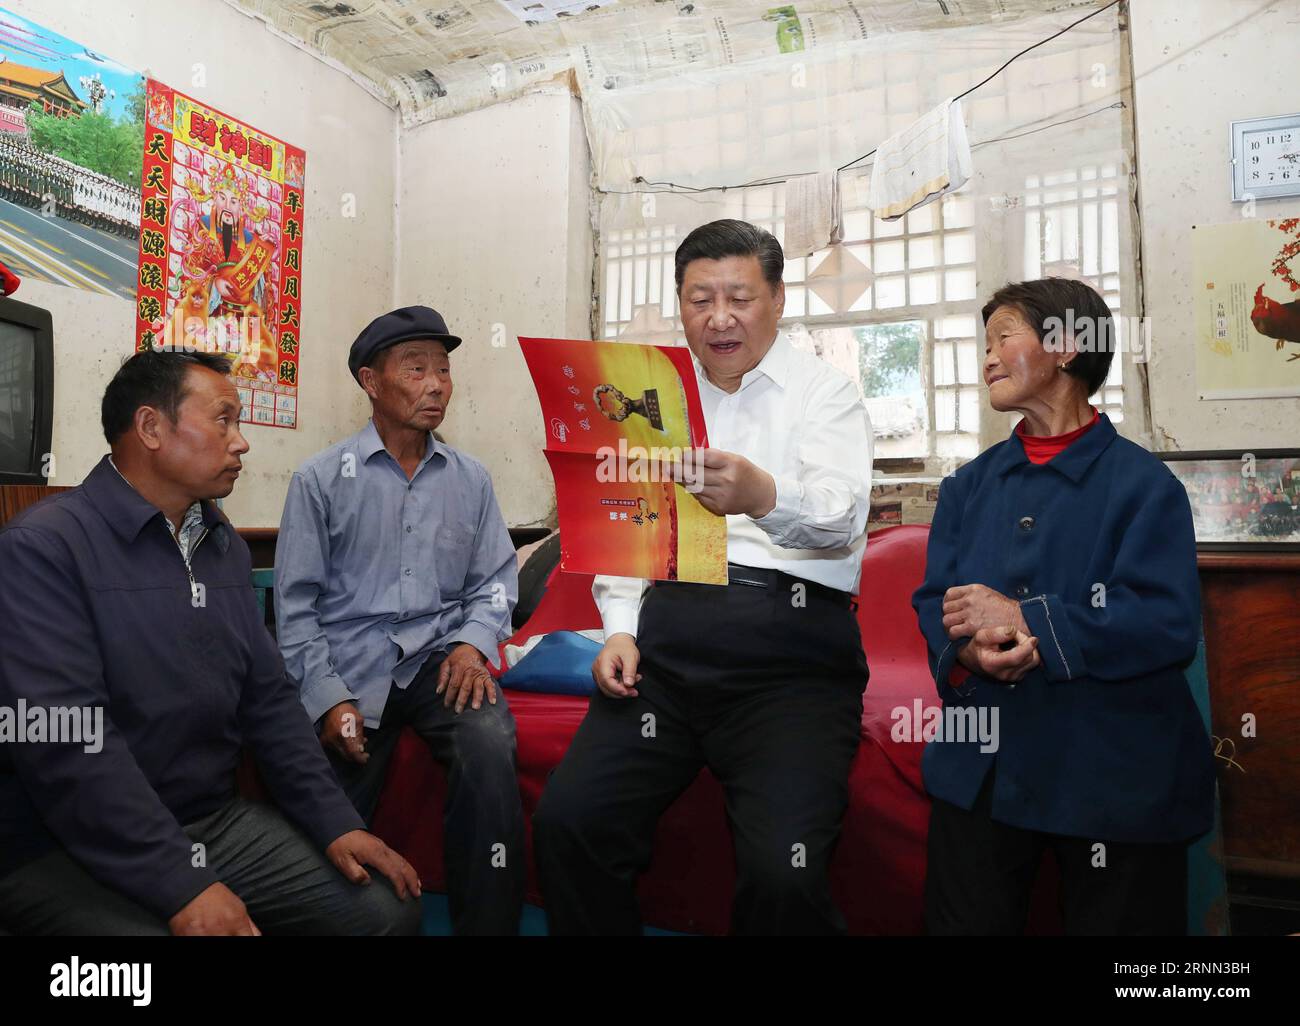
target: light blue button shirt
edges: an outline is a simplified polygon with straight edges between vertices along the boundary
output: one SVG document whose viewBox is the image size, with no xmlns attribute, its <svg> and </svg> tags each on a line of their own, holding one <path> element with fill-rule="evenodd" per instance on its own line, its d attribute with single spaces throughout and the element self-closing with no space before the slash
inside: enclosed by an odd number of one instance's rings
<svg viewBox="0 0 1300 1026">
<path fill-rule="evenodd" d="M 430 654 L 467 641 L 496 662 L 498 643 L 510 635 L 510 617 L 518 595 L 517 560 L 486 469 L 474 459 L 433 438 L 413 477 L 409 481 L 370 420 L 359 433 L 307 460 L 292 477 L 282 517 L 275 562 L 275 610 L 279 645 L 289 673 L 298 683 L 303 704 L 314 722 L 338 702 L 355 701 L 367 726 L 378 727 L 392 682 L 405 689 Z"/>
</svg>

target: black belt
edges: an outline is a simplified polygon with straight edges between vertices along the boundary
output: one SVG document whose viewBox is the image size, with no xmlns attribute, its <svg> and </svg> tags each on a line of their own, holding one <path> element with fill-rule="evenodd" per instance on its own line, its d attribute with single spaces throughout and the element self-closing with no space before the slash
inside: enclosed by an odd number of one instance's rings
<svg viewBox="0 0 1300 1026">
<path fill-rule="evenodd" d="M 790 594 L 798 594 L 793 590 L 797 586 L 804 588 L 803 594 L 829 601 L 842 608 L 854 608 L 854 597 L 849 593 L 773 569 L 751 567 L 728 563 L 728 584 L 773 589 Z M 685 584 L 690 582 L 674 582 L 658 581 L 655 586 Z"/>
</svg>

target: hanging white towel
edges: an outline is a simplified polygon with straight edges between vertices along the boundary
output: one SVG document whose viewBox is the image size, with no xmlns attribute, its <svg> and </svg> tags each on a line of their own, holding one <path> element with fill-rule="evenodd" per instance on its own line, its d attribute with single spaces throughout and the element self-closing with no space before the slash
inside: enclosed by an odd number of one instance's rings
<svg viewBox="0 0 1300 1026">
<path fill-rule="evenodd" d="M 881 143 L 875 155 L 870 184 L 869 203 L 876 216 L 884 220 L 896 220 L 909 210 L 961 188 L 972 174 L 972 160 L 960 102 L 950 98 L 900 132 Z"/>
<path fill-rule="evenodd" d="M 787 179 L 785 194 L 785 229 L 783 250 L 787 258 L 804 257 L 842 241 L 838 172 L 829 170 L 816 173 L 797 176 Z"/>
</svg>

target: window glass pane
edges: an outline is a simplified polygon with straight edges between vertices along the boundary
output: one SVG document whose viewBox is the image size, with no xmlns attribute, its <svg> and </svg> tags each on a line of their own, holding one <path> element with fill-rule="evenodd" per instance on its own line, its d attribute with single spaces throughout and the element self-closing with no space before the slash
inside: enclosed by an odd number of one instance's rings
<svg viewBox="0 0 1300 1026">
<path fill-rule="evenodd" d="M 959 315 L 940 318 L 936 323 L 935 337 L 940 338 L 948 338 L 971 337 L 977 334 L 977 318 L 972 315 Z"/>
<path fill-rule="evenodd" d="M 618 294 L 618 281 L 620 265 L 617 261 L 610 261 L 606 268 L 606 283 L 604 295 L 604 315 L 607 326 L 617 319 L 617 305 L 616 298 Z"/>
<path fill-rule="evenodd" d="M 831 249 L 827 249 L 813 253 L 810 257 L 804 258 L 806 273 L 810 274 L 816 271 L 825 260 L 831 255 Z M 856 249 L 862 252 L 868 251 L 868 247 L 851 247 L 851 249 Z"/>
<path fill-rule="evenodd" d="M 630 320 L 632 313 L 632 286 L 635 273 L 634 261 L 626 261 L 623 265 L 623 272 L 620 276 L 617 318 L 622 321 Z"/>
<path fill-rule="evenodd" d="M 1077 206 L 1072 204 L 1062 209 L 1062 236 L 1061 243 L 1063 259 L 1078 265 L 1080 260 L 1079 241 L 1079 212 Z"/>
<path fill-rule="evenodd" d="M 975 341 L 964 340 L 957 343 L 957 360 L 959 380 L 964 384 L 976 384 L 981 381 L 980 368 L 981 351 L 978 355 Z"/>
<path fill-rule="evenodd" d="M 932 238 L 921 238 L 908 241 L 908 259 L 909 267 L 913 269 L 920 269 L 934 267 L 936 260 L 936 240 Z"/>
<path fill-rule="evenodd" d="M 937 431 L 943 432 L 955 430 L 956 398 L 955 393 L 949 390 L 936 390 L 934 398 L 935 410 L 935 426 Z"/>
<path fill-rule="evenodd" d="M 646 304 L 649 284 L 649 274 L 652 261 L 638 258 L 635 262 L 636 268 L 633 278 L 633 306 L 639 306 Z"/>
<path fill-rule="evenodd" d="M 907 277 L 910 301 L 912 305 L 932 304 L 938 301 L 938 276 L 935 272 L 913 273 Z"/>
<path fill-rule="evenodd" d="M 926 456 L 929 446 L 921 368 L 926 330 L 922 322 L 913 321 L 857 327 L 854 331 L 859 346 L 860 378 L 864 399 L 876 441 L 875 455 L 883 458 Z"/>
<path fill-rule="evenodd" d="M 1103 272 L 1117 272 L 1119 265 L 1118 215 L 1116 202 L 1103 203 L 1102 234 L 1102 244 L 1101 263 Z"/>
<path fill-rule="evenodd" d="M 901 275 L 888 278 L 877 278 L 875 284 L 875 298 L 877 307 L 882 309 L 902 306 L 906 303 L 905 294 L 904 279 Z"/>
<path fill-rule="evenodd" d="M 876 244 L 874 248 L 873 260 L 871 267 L 877 274 L 881 274 L 900 271 L 904 270 L 904 243 L 899 241 Z"/>
<path fill-rule="evenodd" d="M 936 227 L 934 214 L 937 204 L 931 203 L 907 213 L 907 230 L 911 233 L 920 233 L 933 231 Z"/>
<path fill-rule="evenodd" d="M 863 210 L 859 211 L 845 211 L 843 215 L 843 236 L 846 241 L 860 241 L 870 238 L 870 227 L 872 215 L 869 211 Z"/>
<path fill-rule="evenodd" d="M 969 196 L 954 194 L 950 194 L 941 202 L 943 224 L 946 229 L 968 227 L 974 225 L 974 202 Z"/>
<path fill-rule="evenodd" d="M 973 263 L 975 259 L 975 246 L 973 233 L 969 232 L 945 235 L 944 240 L 944 259 L 947 264 Z"/>
<path fill-rule="evenodd" d="M 815 293 L 812 289 L 807 289 L 808 312 L 812 316 L 820 316 L 834 313 L 834 310 Z"/>
<path fill-rule="evenodd" d="M 868 267 L 872 267 L 872 246 L 868 244 L 862 244 L 858 245 L 847 245 L 843 248 L 861 263 Z"/>
<path fill-rule="evenodd" d="M 858 299 L 850 308 L 850 312 L 870 312 L 873 308 L 873 290 L 868 287 Z"/>
<path fill-rule="evenodd" d="M 879 218 L 874 218 L 874 230 L 876 239 L 887 238 L 894 238 L 902 235 L 905 227 L 905 223 L 903 218 L 887 222 Z"/>
<path fill-rule="evenodd" d="M 1099 212 L 1097 203 L 1084 203 L 1082 211 L 1082 270 L 1084 274 L 1094 276 L 1100 273 L 1098 236 L 1099 228 Z"/>
<path fill-rule="evenodd" d="M 936 386 L 952 385 L 955 381 L 954 372 L 953 343 L 940 341 L 935 341 L 933 348 L 934 370 L 934 380 Z"/>
<path fill-rule="evenodd" d="M 1026 280 L 1032 280 L 1041 277 L 1041 254 L 1040 233 L 1041 227 L 1039 211 L 1027 211 L 1024 220 L 1024 237 L 1023 241 L 1024 259 L 1024 272 Z"/>
<path fill-rule="evenodd" d="M 1055 263 L 1061 260 L 1061 212 L 1059 208 L 1050 208 L 1044 212 L 1043 233 L 1041 239 L 1041 251 L 1042 259 L 1047 263 Z"/>
<path fill-rule="evenodd" d="M 976 277 L 974 268 L 949 271 L 945 272 L 945 299 L 950 302 L 975 299 L 976 287 Z"/>
</svg>

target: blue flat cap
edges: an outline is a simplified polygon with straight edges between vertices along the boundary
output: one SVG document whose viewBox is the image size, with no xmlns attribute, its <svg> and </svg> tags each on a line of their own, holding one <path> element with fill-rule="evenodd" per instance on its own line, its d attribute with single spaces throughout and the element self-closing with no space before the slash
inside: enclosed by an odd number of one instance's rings
<svg viewBox="0 0 1300 1026">
<path fill-rule="evenodd" d="M 449 333 L 443 317 L 437 311 L 425 306 L 410 306 L 393 311 L 376 318 L 363 330 L 351 346 L 348 365 L 353 377 L 359 382 L 359 369 L 368 364 L 382 350 L 405 341 L 418 340 L 431 340 L 441 342 L 449 353 L 461 344 L 461 338 Z"/>
</svg>

